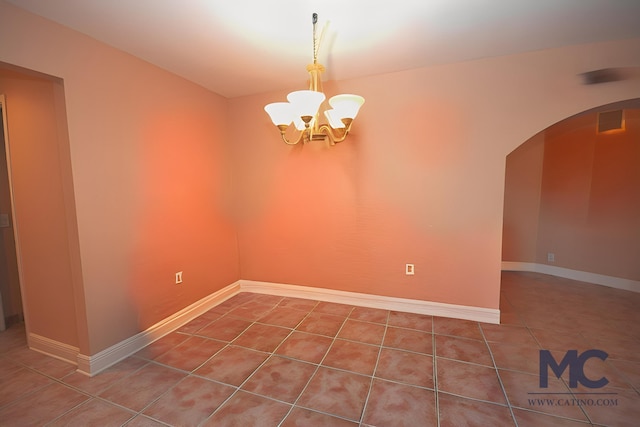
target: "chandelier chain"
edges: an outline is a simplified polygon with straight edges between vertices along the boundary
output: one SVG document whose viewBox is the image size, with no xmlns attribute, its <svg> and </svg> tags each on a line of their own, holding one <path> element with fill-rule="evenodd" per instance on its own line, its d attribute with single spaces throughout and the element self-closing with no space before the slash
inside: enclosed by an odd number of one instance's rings
<svg viewBox="0 0 640 427">
<path fill-rule="evenodd" d="M 313 13 L 312 15 L 313 33 L 313 63 L 316 64 L 317 62 L 318 40 L 317 39 L 316 32 L 316 28 L 318 17 L 317 13 Z"/>
</svg>

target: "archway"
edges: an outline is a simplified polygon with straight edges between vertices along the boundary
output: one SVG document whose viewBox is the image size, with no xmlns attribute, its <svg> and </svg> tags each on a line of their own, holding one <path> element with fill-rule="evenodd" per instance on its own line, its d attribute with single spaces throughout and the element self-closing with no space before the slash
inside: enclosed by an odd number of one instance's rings
<svg viewBox="0 0 640 427">
<path fill-rule="evenodd" d="M 507 156 L 503 226 L 503 270 L 532 271 L 640 292 L 640 267 L 636 259 L 640 249 L 640 146 L 637 142 L 640 138 L 640 99 L 633 99 L 591 109 L 561 121 L 540 132 L 518 147 Z M 598 132 L 598 124 L 605 117 L 601 112 L 622 111 L 622 128 Z"/>
</svg>

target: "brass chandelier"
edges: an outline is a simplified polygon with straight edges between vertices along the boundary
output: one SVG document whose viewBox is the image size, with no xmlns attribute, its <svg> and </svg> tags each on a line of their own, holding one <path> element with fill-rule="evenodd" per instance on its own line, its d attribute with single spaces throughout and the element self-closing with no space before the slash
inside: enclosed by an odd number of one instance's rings
<svg viewBox="0 0 640 427">
<path fill-rule="evenodd" d="M 313 31 L 313 63 L 306 66 L 310 76 L 309 89 L 291 92 L 287 97 L 288 102 L 277 102 L 266 105 L 264 109 L 269 115 L 272 121 L 280 131 L 282 139 L 286 144 L 294 145 L 300 142 L 321 141 L 328 139 L 332 145 L 345 140 L 350 130 L 352 123 L 364 101 L 363 97 L 351 94 L 343 94 L 334 96 L 327 101 L 332 108 L 323 112 L 328 123 L 320 123 L 318 111 L 326 97 L 321 88 L 321 73 L 325 71 L 325 67 L 317 62 L 319 42 L 316 36 L 317 13 L 313 13 L 312 17 Z M 285 134 L 292 122 L 297 131 L 297 137 L 290 141 Z"/>
</svg>

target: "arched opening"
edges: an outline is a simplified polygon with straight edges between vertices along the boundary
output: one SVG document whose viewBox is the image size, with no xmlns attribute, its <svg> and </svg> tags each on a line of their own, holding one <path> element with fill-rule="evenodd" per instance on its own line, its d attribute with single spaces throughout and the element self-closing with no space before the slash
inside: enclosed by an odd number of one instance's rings
<svg viewBox="0 0 640 427">
<path fill-rule="evenodd" d="M 640 99 L 633 99 L 591 109 L 561 121 L 535 135 L 507 156 L 506 169 L 502 259 L 504 270 L 533 271 L 627 290 L 640 291 L 640 264 L 637 259 L 640 249 Z M 608 117 L 602 112 L 622 112 L 613 116 L 613 125 L 604 122 Z"/>
</svg>

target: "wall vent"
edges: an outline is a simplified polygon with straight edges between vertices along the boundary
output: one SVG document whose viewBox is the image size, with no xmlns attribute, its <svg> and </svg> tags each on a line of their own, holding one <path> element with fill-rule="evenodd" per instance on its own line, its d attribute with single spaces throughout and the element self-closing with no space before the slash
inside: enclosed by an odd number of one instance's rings
<svg viewBox="0 0 640 427">
<path fill-rule="evenodd" d="M 624 110 L 616 110 L 612 111 L 602 112 L 598 113 L 597 128 L 597 133 L 602 133 L 614 131 L 619 131 L 624 130 Z"/>
</svg>

